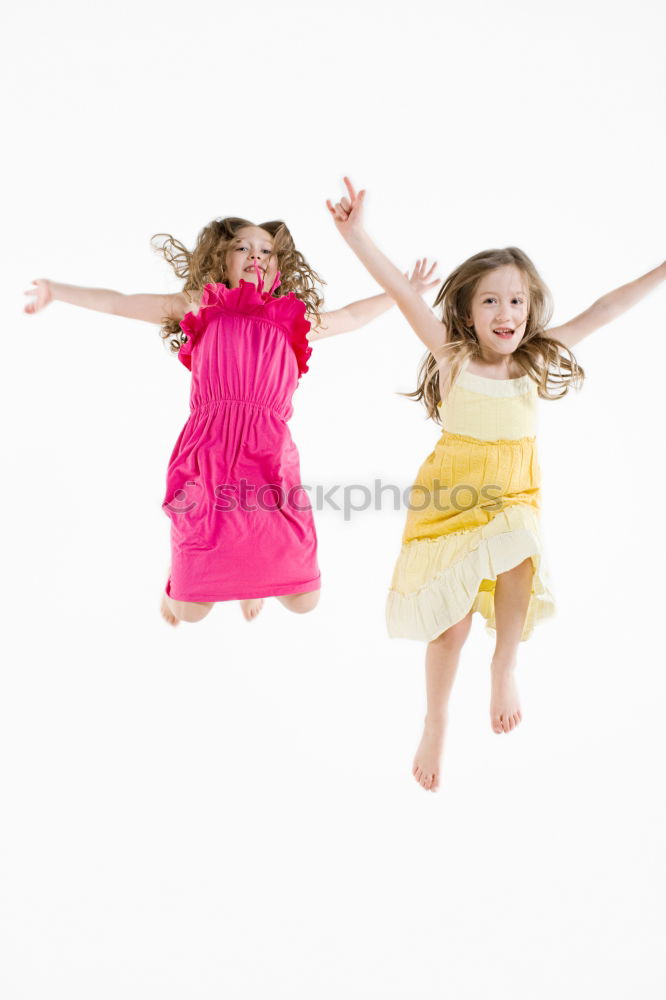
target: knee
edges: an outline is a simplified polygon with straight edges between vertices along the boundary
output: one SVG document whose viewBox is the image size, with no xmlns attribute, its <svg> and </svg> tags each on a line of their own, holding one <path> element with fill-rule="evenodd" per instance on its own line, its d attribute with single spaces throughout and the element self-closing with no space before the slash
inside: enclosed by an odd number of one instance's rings
<svg viewBox="0 0 666 1000">
<path fill-rule="evenodd" d="M 319 599 L 320 591 L 311 592 L 297 595 L 292 595 L 291 600 L 288 606 L 291 611 L 298 614 L 302 614 L 310 612 L 317 606 Z"/>
<path fill-rule="evenodd" d="M 210 611 L 213 605 L 212 603 L 200 604 L 185 602 L 179 602 L 180 604 L 176 612 L 177 616 L 182 622 L 195 623 L 203 619 Z"/>
<path fill-rule="evenodd" d="M 472 619 L 472 610 L 466 616 L 458 622 L 451 626 L 434 639 L 432 643 L 440 646 L 444 646 L 456 649 L 461 649 L 469 635 L 471 629 Z"/>
</svg>

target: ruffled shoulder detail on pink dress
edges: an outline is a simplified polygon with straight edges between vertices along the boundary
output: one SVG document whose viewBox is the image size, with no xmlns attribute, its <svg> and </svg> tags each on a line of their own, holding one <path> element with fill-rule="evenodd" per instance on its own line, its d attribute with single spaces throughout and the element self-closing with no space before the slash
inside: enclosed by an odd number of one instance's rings
<svg viewBox="0 0 666 1000">
<path fill-rule="evenodd" d="M 181 330 L 187 335 L 187 339 L 181 346 L 178 353 L 178 359 L 191 371 L 191 357 L 194 344 L 205 329 L 207 318 L 206 310 L 218 300 L 213 291 L 217 286 L 211 283 L 204 286 L 200 302 L 200 307 L 197 313 L 189 312 L 185 314 L 180 322 Z"/>
<path fill-rule="evenodd" d="M 241 279 L 238 287 L 231 289 L 222 283 L 209 283 L 204 286 L 199 310 L 196 314 L 187 312 L 180 323 L 180 327 L 187 336 L 178 353 L 179 360 L 191 371 L 192 348 L 203 332 L 211 315 L 221 312 L 260 316 L 272 320 L 284 330 L 294 351 L 298 366 L 298 377 L 308 371 L 308 361 L 313 351 L 307 337 L 311 324 L 305 317 L 306 304 L 292 292 L 282 296 L 276 296 L 272 293 L 281 284 L 279 271 L 269 292 L 263 289 L 263 277 L 259 271 L 257 284 Z"/>
</svg>

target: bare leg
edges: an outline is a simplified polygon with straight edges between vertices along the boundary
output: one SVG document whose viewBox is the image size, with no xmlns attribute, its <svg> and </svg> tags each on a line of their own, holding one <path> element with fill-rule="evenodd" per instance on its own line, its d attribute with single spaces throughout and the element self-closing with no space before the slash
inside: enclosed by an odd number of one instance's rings
<svg viewBox="0 0 666 1000">
<path fill-rule="evenodd" d="M 533 567 L 532 559 L 529 557 L 519 565 L 506 572 L 498 574 L 495 591 L 496 645 L 491 664 L 491 701 L 490 705 L 491 727 L 495 733 L 507 733 L 513 730 L 522 719 L 515 674 L 518 647 L 524 624 L 532 587 Z"/>
<path fill-rule="evenodd" d="M 190 622 L 198 622 L 206 616 L 214 605 L 214 602 L 188 602 L 173 600 L 164 592 L 162 596 L 162 600 L 160 610 L 163 616 L 168 623 L 175 626 L 181 621 Z"/>
<path fill-rule="evenodd" d="M 205 617 L 213 606 L 214 602 L 188 602 L 173 600 L 163 589 L 161 600 L 160 611 L 165 621 L 172 626 L 177 626 L 180 621 L 196 622 Z M 168 568 L 165 586 L 169 578 L 170 568 Z"/>
<path fill-rule="evenodd" d="M 462 648 L 469 634 L 472 621 L 471 610 L 465 617 L 428 644 L 426 652 L 426 676 L 427 710 L 422 738 L 413 761 L 412 774 L 424 789 L 435 791 L 439 786 L 439 778 L 449 700 Z"/>
<path fill-rule="evenodd" d="M 315 608 L 319 600 L 320 590 L 299 594 L 278 596 L 277 599 L 287 608 L 291 611 L 297 613 L 307 613 Z"/>
</svg>

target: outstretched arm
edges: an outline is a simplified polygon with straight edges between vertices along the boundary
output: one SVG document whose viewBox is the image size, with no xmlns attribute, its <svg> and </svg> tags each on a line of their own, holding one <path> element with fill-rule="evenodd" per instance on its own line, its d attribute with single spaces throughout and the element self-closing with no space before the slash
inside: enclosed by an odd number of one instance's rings
<svg viewBox="0 0 666 1000">
<path fill-rule="evenodd" d="M 197 309 L 196 303 L 189 302 L 186 293 L 166 294 L 145 294 L 127 295 L 111 289 L 91 288 L 54 282 L 47 279 L 36 279 L 31 283 L 36 287 L 26 290 L 25 295 L 32 296 L 24 308 L 24 313 L 33 314 L 44 308 L 53 301 L 59 301 L 115 315 L 141 320 L 159 325 L 166 318 L 182 319 L 186 312 Z"/>
<path fill-rule="evenodd" d="M 395 302 L 417 335 L 438 359 L 447 336 L 446 328 L 414 289 L 407 278 L 374 244 L 363 228 L 362 213 L 365 190 L 361 190 L 357 196 L 349 178 L 344 177 L 349 197 L 344 197 L 334 207 L 328 199 L 326 204 L 340 233 L 370 273 Z"/>
<path fill-rule="evenodd" d="M 375 296 L 353 302 L 340 309 L 321 314 L 319 325 L 313 325 L 307 336 L 310 341 L 317 340 L 358 329 L 393 307 L 397 303 L 385 292 Z M 427 270 L 427 258 L 417 261 L 411 276 L 406 271 L 405 275 L 418 294 L 422 295 L 439 283 L 439 279 L 430 280 L 437 263 L 435 263 Z"/>
<path fill-rule="evenodd" d="M 666 261 L 662 264 L 631 282 L 617 288 L 598 299 L 586 310 L 566 323 L 545 331 L 546 336 L 560 341 L 570 348 L 594 331 L 610 322 L 634 306 L 666 279 Z"/>
</svg>

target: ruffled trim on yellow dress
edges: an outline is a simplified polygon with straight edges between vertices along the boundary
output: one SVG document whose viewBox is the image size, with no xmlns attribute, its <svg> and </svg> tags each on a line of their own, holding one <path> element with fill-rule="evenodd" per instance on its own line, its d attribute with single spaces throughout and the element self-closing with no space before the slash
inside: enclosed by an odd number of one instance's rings
<svg viewBox="0 0 666 1000">
<path fill-rule="evenodd" d="M 433 538 L 411 540 L 403 545 L 396 564 L 386 606 L 388 635 L 430 641 L 463 618 L 470 610 L 480 612 L 486 621 L 486 632 L 494 637 L 496 628 L 494 594 L 497 575 L 514 567 L 531 556 L 534 570 L 530 600 L 520 641 L 528 639 L 536 623 L 554 614 L 555 606 L 548 571 L 543 556 L 538 512 L 528 505 L 517 504 L 506 508 L 481 527 Z"/>
</svg>

